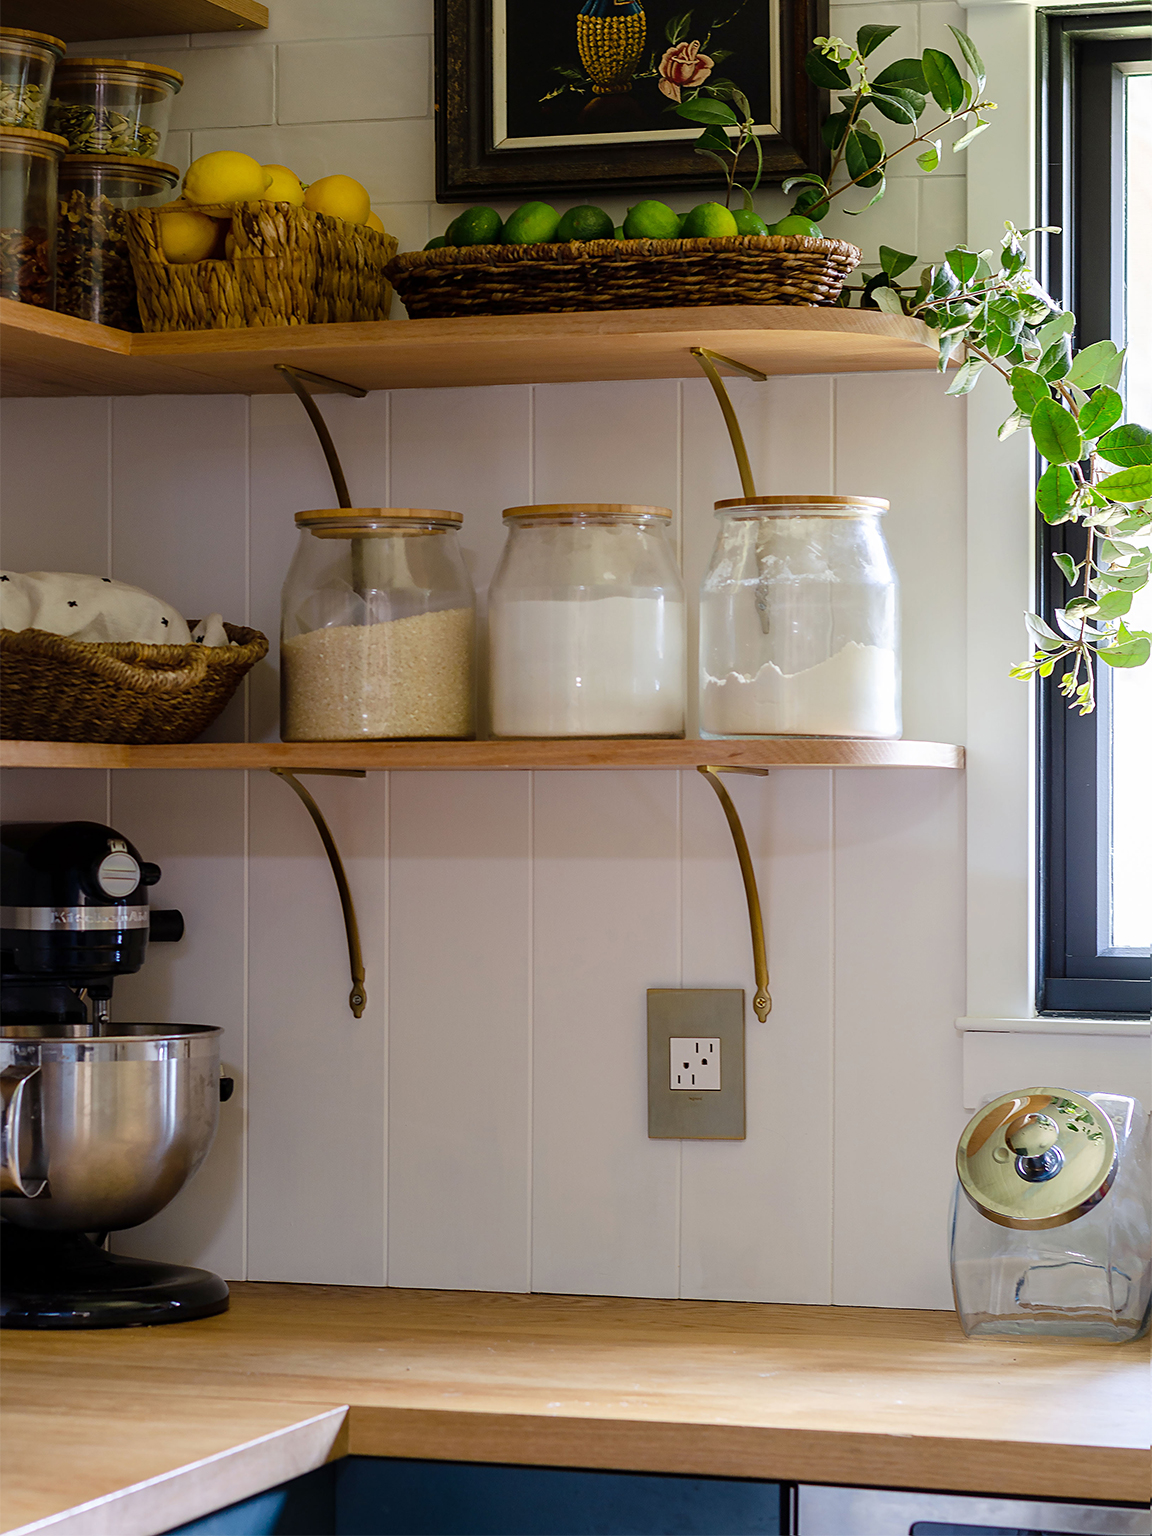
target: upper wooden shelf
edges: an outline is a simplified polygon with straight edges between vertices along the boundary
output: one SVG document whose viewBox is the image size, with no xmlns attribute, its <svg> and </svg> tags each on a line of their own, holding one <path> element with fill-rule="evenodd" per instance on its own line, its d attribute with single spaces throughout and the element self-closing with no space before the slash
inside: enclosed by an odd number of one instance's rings
<svg viewBox="0 0 1152 1536">
<path fill-rule="evenodd" d="M 256 0 L 86 0 L 80 5 L 74 0 L 4 0 L 4 25 L 50 33 L 67 42 L 89 40 L 160 36 L 187 33 L 267 29 L 268 8 Z"/>
<path fill-rule="evenodd" d="M 340 324 L 136 335 L 0 299 L 0 342 L 3 358 L 0 393 L 15 396 L 271 393 L 289 388 L 272 365 L 281 361 L 370 390 L 483 385 L 693 377 L 699 371 L 688 349 L 701 345 L 774 375 L 933 369 L 938 355 L 932 333 L 918 321 L 881 312 L 794 306 L 731 306 Z"/>
<path fill-rule="evenodd" d="M 182 746 L 97 745 L 7 740 L 0 743 L 0 767 L 99 769 L 206 769 L 487 770 L 685 769 L 705 765 L 757 768 L 919 767 L 956 769 L 964 766 L 964 748 L 951 744 L 914 741 L 875 741 L 781 736 L 760 741 L 675 739 L 566 739 L 491 741 L 421 741 L 317 743 L 198 743 Z"/>
</svg>

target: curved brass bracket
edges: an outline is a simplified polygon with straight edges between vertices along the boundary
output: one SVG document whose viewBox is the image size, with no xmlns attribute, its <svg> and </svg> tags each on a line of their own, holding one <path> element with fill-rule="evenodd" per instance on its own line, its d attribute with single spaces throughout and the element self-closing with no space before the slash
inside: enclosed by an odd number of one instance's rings
<svg viewBox="0 0 1152 1536">
<path fill-rule="evenodd" d="M 290 786 L 305 806 L 317 830 L 330 864 L 341 904 L 346 934 L 352 983 L 349 999 L 349 1007 L 357 1019 L 361 1018 L 367 1003 L 365 976 L 356 912 L 339 851 L 321 810 L 310 793 L 288 769 L 272 768 L 271 772 Z M 363 778 L 364 770 L 330 770 L 317 769 L 300 771 L 338 776 Z"/>
<path fill-rule="evenodd" d="M 767 770 L 734 766 L 701 766 L 697 769 L 711 785 L 720 801 L 730 828 L 744 884 L 748 908 L 756 985 L 753 1008 L 759 1022 L 765 1022 L 772 1006 L 761 908 L 752 860 L 740 819 L 734 803 L 717 775 L 722 772 L 743 772 L 767 777 Z"/>
<path fill-rule="evenodd" d="M 763 372 L 705 348 L 695 347 L 689 349 L 700 365 L 712 387 L 722 411 L 736 459 L 744 498 L 754 499 L 756 495 L 754 480 L 744 440 L 737 416 L 723 381 L 715 366 L 715 362 L 719 362 L 757 381 L 763 382 L 768 377 Z"/>
</svg>

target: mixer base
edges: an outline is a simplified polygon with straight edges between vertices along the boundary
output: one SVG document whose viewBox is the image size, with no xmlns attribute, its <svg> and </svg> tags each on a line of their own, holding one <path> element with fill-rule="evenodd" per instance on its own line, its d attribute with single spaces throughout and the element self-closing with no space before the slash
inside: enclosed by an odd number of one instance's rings
<svg viewBox="0 0 1152 1536">
<path fill-rule="evenodd" d="M 226 1283 L 210 1271 L 105 1253 L 87 1234 L 45 1232 L 21 1228 L 5 1222 L 0 1243 L 0 1327 L 26 1329 L 84 1329 L 165 1324 L 215 1315 L 228 1308 L 229 1292 Z"/>
</svg>

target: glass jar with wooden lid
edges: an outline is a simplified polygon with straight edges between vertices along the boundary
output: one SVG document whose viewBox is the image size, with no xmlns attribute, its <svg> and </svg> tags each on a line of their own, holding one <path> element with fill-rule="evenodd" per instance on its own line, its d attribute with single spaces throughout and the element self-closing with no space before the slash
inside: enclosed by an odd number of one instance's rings
<svg viewBox="0 0 1152 1536">
<path fill-rule="evenodd" d="M 492 734 L 503 737 L 683 736 L 685 712 L 685 603 L 675 552 L 667 536 L 671 511 L 648 505 L 570 503 L 509 508 L 503 513 L 509 536 L 489 593 L 488 619 Z"/>
<path fill-rule="evenodd" d="M 167 201 L 180 176 L 177 167 L 129 156 L 64 155 L 59 165 L 56 261 L 56 306 L 57 311 L 129 331 L 142 330 L 127 237 L 127 210 L 158 205 Z"/>
<path fill-rule="evenodd" d="M 414 508 L 341 508 L 298 512 L 299 544 L 283 587 L 281 638 L 281 736 L 286 741 L 364 740 L 398 738 L 468 738 L 474 734 L 475 594 L 459 548 L 460 513 Z"/>
<path fill-rule="evenodd" d="M 0 125 L 44 130 L 54 68 L 67 49 L 61 40 L 48 34 L 16 28 L 0 28 Z"/>
<path fill-rule="evenodd" d="M 60 62 L 54 74 L 47 127 L 66 139 L 71 153 L 102 154 L 158 159 L 161 154 L 175 94 L 182 88 L 183 76 L 176 70 L 144 62 L 95 58 L 73 58 Z"/>
<path fill-rule="evenodd" d="M 54 290 L 58 163 L 66 145 L 60 137 L 32 128 L 0 127 L 0 296 L 47 308 L 53 307 Z"/>
<path fill-rule="evenodd" d="M 889 504 L 880 499 L 844 496 L 771 496 L 716 502 L 719 529 L 711 563 L 702 585 L 700 605 L 700 727 L 703 738 L 797 735 L 888 739 L 901 735 L 897 580 L 879 523 Z"/>
</svg>

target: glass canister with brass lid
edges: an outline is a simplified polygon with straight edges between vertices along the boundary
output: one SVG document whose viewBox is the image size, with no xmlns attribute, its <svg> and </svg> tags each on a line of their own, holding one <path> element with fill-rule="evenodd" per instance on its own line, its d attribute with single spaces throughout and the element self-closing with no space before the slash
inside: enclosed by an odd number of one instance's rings
<svg viewBox="0 0 1152 1536">
<path fill-rule="evenodd" d="M 466 738 L 474 735 L 474 593 L 459 547 L 459 512 L 413 508 L 341 508 L 298 512 L 299 543 L 282 591 L 281 660 L 281 736 L 287 741 L 325 741 L 403 738 Z"/>
<path fill-rule="evenodd" d="M 34 128 L 0 127 L 0 296 L 51 309 L 55 294 L 55 262 L 58 165 L 67 143 L 58 136 Z"/>
<path fill-rule="evenodd" d="M 898 587 L 879 522 L 889 503 L 880 499 L 843 496 L 769 496 L 716 502 L 719 527 L 712 560 L 700 592 L 700 735 L 709 738 L 791 735 L 876 738 L 897 738 L 901 731 Z"/>
<path fill-rule="evenodd" d="M 52 35 L 18 28 L 2 27 L 0 31 L 0 125 L 44 130 L 54 68 L 66 52 L 65 42 Z"/>
<path fill-rule="evenodd" d="M 149 62 L 119 59 L 80 57 L 63 60 L 55 69 L 47 120 L 49 130 L 66 138 L 70 153 L 124 155 L 153 160 L 161 158 L 174 96 L 182 89 L 183 77 L 179 71 Z"/>
<path fill-rule="evenodd" d="M 681 736 L 685 730 L 685 604 L 675 553 L 667 536 L 671 511 L 649 505 L 569 503 L 509 508 L 503 513 L 509 536 L 489 592 L 488 625 L 492 732 L 499 737 Z"/>
</svg>

